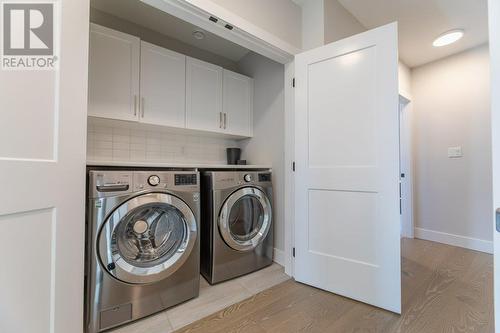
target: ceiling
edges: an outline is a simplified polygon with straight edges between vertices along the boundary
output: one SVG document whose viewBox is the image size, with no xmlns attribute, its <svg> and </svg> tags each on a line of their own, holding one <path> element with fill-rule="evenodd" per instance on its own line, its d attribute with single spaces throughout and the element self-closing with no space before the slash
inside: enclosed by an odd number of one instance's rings
<svg viewBox="0 0 500 333">
<path fill-rule="evenodd" d="M 189 23 L 136 0 L 91 0 L 91 6 L 94 8 L 133 23 L 160 33 L 183 42 L 190 45 L 237 62 L 247 54 L 249 50 L 207 31 L 203 31 L 205 35 L 205 39 L 199 40 L 195 39 L 192 34 L 194 30 L 203 30 Z"/>
<path fill-rule="evenodd" d="M 369 29 L 377 27 L 398 20 L 399 28 L 399 52 L 401 60 L 410 67 L 415 67 L 457 53 L 484 43 L 488 42 L 487 9 L 487 0 L 338 0 L 359 22 Z M 432 46 L 433 40 L 442 33 L 457 28 L 465 29 L 465 36 L 457 43 L 437 48 Z"/>
</svg>

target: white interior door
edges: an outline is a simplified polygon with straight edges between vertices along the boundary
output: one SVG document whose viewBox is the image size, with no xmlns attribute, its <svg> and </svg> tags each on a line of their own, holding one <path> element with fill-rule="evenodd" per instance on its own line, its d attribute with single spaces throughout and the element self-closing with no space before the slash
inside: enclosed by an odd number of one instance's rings
<svg viewBox="0 0 500 333">
<path fill-rule="evenodd" d="M 55 52 L 59 60 L 59 70 L 0 71 L 0 108 L 3 112 L 0 124 L 0 218 L 2 266 L 0 270 L 0 332 L 31 333 L 54 333 L 83 332 L 83 304 L 85 197 L 85 159 L 89 18 L 89 0 L 77 1 L 54 1 L 59 7 L 54 16 L 55 28 L 54 39 L 60 50 Z"/>
<path fill-rule="evenodd" d="M 494 228 L 494 287 L 495 331 L 500 333 L 500 0 L 489 0 L 488 4 L 489 12 L 489 38 L 491 81 L 491 99 L 492 147 L 492 152 L 493 190 L 493 209 L 497 210 L 496 215 L 496 225 Z"/>
<path fill-rule="evenodd" d="M 141 41 L 141 67 L 140 78 L 141 112 L 140 121 L 152 124 L 185 128 L 185 108 L 186 92 L 185 81 L 186 56 L 157 46 L 143 41 Z"/>
<path fill-rule="evenodd" d="M 401 309 L 399 189 L 398 53 L 397 25 L 394 23 L 296 55 L 295 145 L 296 171 L 295 280 L 357 300 L 399 313 Z"/>
</svg>

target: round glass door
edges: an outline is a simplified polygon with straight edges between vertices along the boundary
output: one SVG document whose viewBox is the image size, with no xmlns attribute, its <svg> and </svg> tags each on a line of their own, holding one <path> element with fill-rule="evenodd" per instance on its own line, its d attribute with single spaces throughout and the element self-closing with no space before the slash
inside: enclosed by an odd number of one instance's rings
<svg viewBox="0 0 500 333">
<path fill-rule="evenodd" d="M 130 199 L 113 212 L 101 229 L 99 237 L 99 254 L 105 270 L 118 279 L 128 283 L 140 284 L 156 282 L 172 274 L 183 264 L 189 255 L 195 243 L 197 231 L 196 222 L 193 214 L 189 207 L 180 199 L 172 195 L 161 193 L 150 193 Z"/>
<path fill-rule="evenodd" d="M 249 251 L 260 245 L 267 235 L 271 227 L 272 213 L 271 205 L 269 200 L 264 192 L 257 188 L 248 187 L 240 189 L 229 196 L 223 205 L 219 217 L 219 229 L 224 240 L 231 248 L 241 251 Z"/>
</svg>

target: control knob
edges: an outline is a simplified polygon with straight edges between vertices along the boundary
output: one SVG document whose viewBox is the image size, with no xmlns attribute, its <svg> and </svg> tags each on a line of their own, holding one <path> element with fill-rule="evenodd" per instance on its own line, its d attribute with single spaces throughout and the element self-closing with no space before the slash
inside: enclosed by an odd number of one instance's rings
<svg viewBox="0 0 500 333">
<path fill-rule="evenodd" d="M 148 179 L 148 181 L 149 185 L 154 186 L 156 186 L 160 184 L 160 180 L 159 176 L 155 175 L 151 175 Z"/>
<path fill-rule="evenodd" d="M 253 178 L 251 174 L 248 174 L 244 175 L 244 178 L 245 182 L 250 182 L 254 179 Z"/>
</svg>

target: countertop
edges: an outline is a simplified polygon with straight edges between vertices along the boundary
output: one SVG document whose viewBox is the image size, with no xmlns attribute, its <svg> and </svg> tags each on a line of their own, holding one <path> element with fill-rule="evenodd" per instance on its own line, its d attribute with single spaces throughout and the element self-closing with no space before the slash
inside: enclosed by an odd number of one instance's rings
<svg viewBox="0 0 500 333">
<path fill-rule="evenodd" d="M 235 165 L 213 164 L 187 163 L 179 163 L 157 162 L 145 162 L 123 161 L 90 160 L 87 160 L 87 166 L 92 167 L 98 166 L 107 167 L 128 167 L 167 168 L 186 168 L 209 169 L 270 169 L 273 167 L 270 165 Z"/>
</svg>

